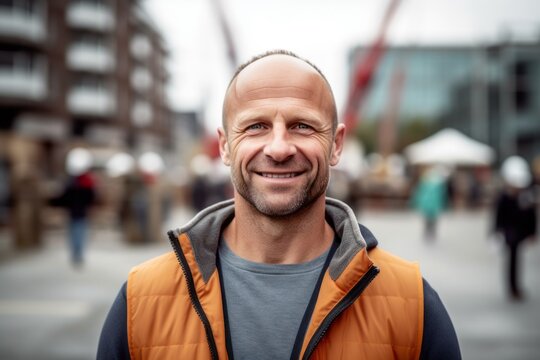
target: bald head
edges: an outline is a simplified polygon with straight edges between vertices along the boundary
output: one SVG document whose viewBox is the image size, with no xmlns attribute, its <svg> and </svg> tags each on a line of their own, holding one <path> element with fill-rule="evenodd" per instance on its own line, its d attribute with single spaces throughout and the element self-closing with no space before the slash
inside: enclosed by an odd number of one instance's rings
<svg viewBox="0 0 540 360">
<path fill-rule="evenodd" d="M 334 98 L 329 84 L 324 76 L 316 66 L 292 53 L 284 51 L 274 51 L 256 57 L 238 68 L 227 89 L 223 106 L 223 128 L 227 129 L 231 114 L 243 104 L 267 98 L 280 98 L 287 97 L 312 101 L 320 105 L 326 114 L 333 130 L 337 128 L 337 112 Z"/>
</svg>

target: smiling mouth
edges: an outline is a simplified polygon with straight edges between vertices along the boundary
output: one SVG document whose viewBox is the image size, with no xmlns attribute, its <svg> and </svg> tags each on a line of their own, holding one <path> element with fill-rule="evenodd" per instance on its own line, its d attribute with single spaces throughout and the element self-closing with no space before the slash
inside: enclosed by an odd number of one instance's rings
<svg viewBox="0 0 540 360">
<path fill-rule="evenodd" d="M 292 172 L 294 173 L 279 173 L 281 174 L 273 173 L 257 173 L 261 176 L 267 178 L 291 178 L 296 177 L 300 175 L 300 173 L 296 173 Z"/>
</svg>

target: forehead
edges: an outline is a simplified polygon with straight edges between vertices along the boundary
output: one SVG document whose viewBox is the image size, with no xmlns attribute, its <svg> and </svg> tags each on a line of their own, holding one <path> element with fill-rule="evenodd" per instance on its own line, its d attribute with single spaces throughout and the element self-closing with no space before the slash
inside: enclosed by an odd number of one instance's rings
<svg viewBox="0 0 540 360">
<path fill-rule="evenodd" d="M 333 104 L 332 95 L 326 82 L 314 68 L 302 60 L 286 55 L 271 55 L 254 62 L 241 71 L 231 85 L 228 92 L 226 102 L 226 108 L 228 112 L 238 110 L 244 107 L 267 101 L 286 98 L 326 110 Z"/>
</svg>

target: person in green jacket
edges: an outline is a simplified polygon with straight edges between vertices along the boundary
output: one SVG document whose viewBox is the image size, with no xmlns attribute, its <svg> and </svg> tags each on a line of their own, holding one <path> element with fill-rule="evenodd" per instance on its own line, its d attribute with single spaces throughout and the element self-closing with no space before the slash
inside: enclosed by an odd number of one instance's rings
<svg viewBox="0 0 540 360">
<path fill-rule="evenodd" d="M 420 212 L 423 216 L 425 221 L 424 234 L 425 239 L 432 242 L 436 237 L 437 220 L 446 207 L 447 203 L 447 191 L 446 180 L 442 169 L 438 167 L 429 167 L 423 174 L 419 183 L 414 191 L 412 202 L 414 208 Z"/>
</svg>

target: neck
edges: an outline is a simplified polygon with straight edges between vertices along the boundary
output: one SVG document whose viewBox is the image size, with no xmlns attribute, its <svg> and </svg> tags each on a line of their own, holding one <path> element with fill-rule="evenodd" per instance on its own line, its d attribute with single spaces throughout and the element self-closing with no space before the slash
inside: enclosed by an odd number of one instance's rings
<svg viewBox="0 0 540 360">
<path fill-rule="evenodd" d="M 283 217 L 269 217 L 259 212 L 242 199 L 235 198 L 235 219 L 223 230 L 223 237 L 230 249 L 239 256 L 250 261 L 262 263 L 288 264 L 305 262 L 315 259 L 326 251 L 331 245 L 334 235 L 333 229 L 325 222 L 325 199 L 323 195 L 309 207 L 289 216 Z"/>
</svg>

